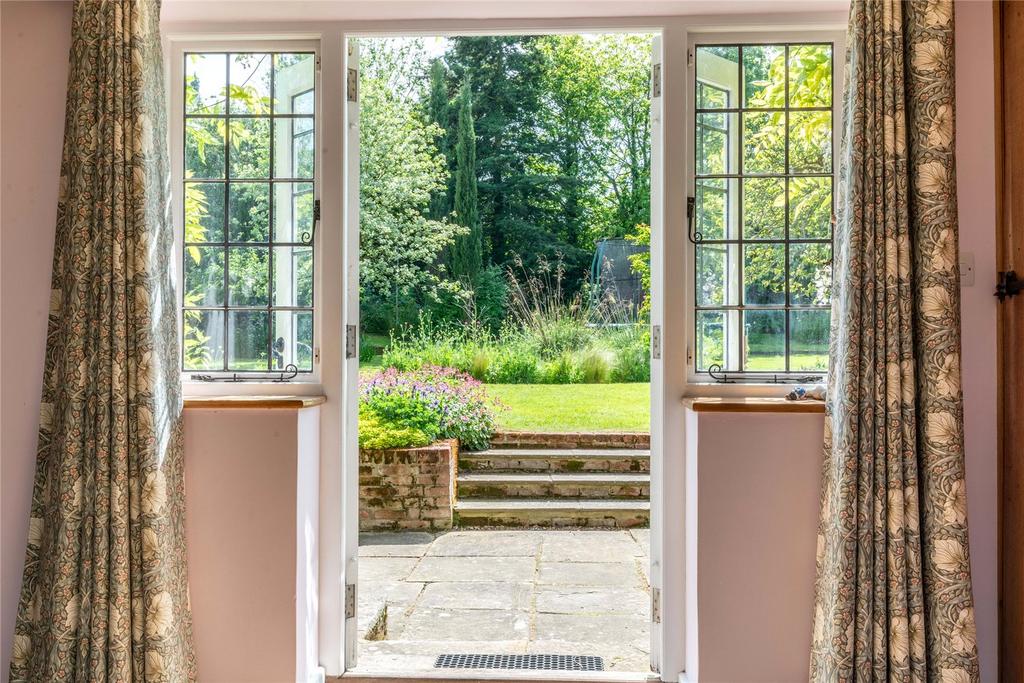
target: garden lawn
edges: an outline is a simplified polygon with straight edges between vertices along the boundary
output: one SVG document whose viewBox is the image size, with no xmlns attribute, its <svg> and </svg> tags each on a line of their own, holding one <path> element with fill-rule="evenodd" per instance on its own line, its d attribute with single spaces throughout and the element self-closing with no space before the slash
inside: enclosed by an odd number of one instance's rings
<svg viewBox="0 0 1024 683">
<path fill-rule="evenodd" d="M 507 409 L 497 411 L 497 421 L 500 429 L 542 431 L 624 431 L 647 432 L 650 427 L 649 383 L 625 383 L 621 384 L 568 384 L 564 385 L 544 384 L 485 384 L 487 395 L 500 402 Z"/>
</svg>

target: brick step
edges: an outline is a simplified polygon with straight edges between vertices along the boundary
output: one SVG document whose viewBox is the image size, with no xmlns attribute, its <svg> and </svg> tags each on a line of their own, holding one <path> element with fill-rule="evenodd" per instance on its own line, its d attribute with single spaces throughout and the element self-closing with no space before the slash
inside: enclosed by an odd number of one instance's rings
<svg viewBox="0 0 1024 683">
<path fill-rule="evenodd" d="M 494 434 L 491 439 L 491 446 L 497 448 L 609 448 L 646 449 L 650 448 L 650 433 L 624 432 L 597 432 L 587 433 L 565 432 L 502 431 Z"/>
<path fill-rule="evenodd" d="M 501 448 L 492 448 L 484 451 L 470 452 L 463 451 L 459 455 L 459 466 L 461 471 L 471 472 L 488 471 L 523 472 L 649 472 L 650 451 L 646 449 L 613 449 L 589 448 L 585 449 Z"/>
<path fill-rule="evenodd" d="M 646 473 L 564 472 L 544 473 L 506 473 L 486 472 L 460 472 L 458 476 L 458 496 L 460 500 L 479 498 L 503 499 L 512 498 L 574 498 L 646 500 L 649 495 L 650 475 Z"/>
<path fill-rule="evenodd" d="M 649 525 L 650 506 L 648 501 L 632 501 L 581 499 L 515 499 L 471 499 L 458 501 L 455 506 L 456 525 L 460 527 L 496 526 L 501 527 L 571 527 L 626 528 L 645 527 Z"/>
</svg>

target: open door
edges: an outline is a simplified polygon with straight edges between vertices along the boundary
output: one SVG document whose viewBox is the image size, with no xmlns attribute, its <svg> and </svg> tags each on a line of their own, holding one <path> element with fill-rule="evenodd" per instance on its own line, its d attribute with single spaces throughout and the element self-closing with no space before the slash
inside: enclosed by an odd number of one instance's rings
<svg viewBox="0 0 1024 683">
<path fill-rule="evenodd" d="M 345 356 L 343 362 L 343 466 L 344 476 L 342 545 L 344 554 L 344 619 L 343 632 L 344 668 L 349 671 L 356 666 L 357 650 L 357 574 L 359 534 L 358 447 L 359 309 L 360 138 L 359 123 L 359 50 L 358 39 L 347 39 L 345 66 L 345 163 L 343 176 L 345 207 L 343 249 L 345 280 L 343 299 L 343 323 Z"/>
</svg>

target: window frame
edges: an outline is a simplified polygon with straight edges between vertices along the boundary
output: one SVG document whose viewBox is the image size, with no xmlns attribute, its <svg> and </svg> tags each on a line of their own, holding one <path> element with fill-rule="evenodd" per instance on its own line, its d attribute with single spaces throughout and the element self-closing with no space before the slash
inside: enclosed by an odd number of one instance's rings
<svg viewBox="0 0 1024 683">
<path fill-rule="evenodd" d="M 839 152 L 843 123 L 843 98 L 846 48 L 844 32 L 837 30 L 805 29 L 796 27 L 783 29 L 749 29 L 733 25 L 724 30 L 694 26 L 687 34 L 684 125 L 685 153 L 685 197 L 696 197 L 696 47 L 707 45 L 739 45 L 813 43 L 831 43 L 833 47 L 832 155 L 833 216 L 836 208 L 840 161 Z M 807 371 L 726 371 L 728 381 L 717 380 L 706 371 L 697 371 L 696 245 L 687 237 L 684 241 L 684 262 L 685 280 L 683 298 L 686 347 L 686 396 L 783 396 L 790 391 L 793 385 L 808 381 L 809 377 L 820 377 L 817 382 L 827 382 L 827 372 Z M 784 308 L 770 308 L 766 310 L 789 310 L 788 298 Z M 687 236 L 690 229 L 688 224 L 681 227 Z"/>
<path fill-rule="evenodd" d="M 314 163 L 312 180 L 314 202 L 320 200 L 325 181 L 322 136 L 324 103 L 321 66 L 321 40 L 311 37 L 268 39 L 264 36 L 234 35 L 223 40 L 198 37 L 171 38 L 165 43 L 166 93 L 170 158 L 172 219 L 174 230 L 173 264 L 170 269 L 175 278 L 179 352 L 178 367 L 185 395 L 264 394 L 318 394 L 322 385 L 322 344 L 325 259 L 321 249 L 323 220 L 314 220 L 311 244 L 313 263 L 312 304 L 310 309 L 313 317 L 311 370 L 298 372 L 293 378 L 274 379 L 282 370 L 186 370 L 184 363 L 184 204 L 184 137 L 186 117 L 184 109 L 184 59 L 188 53 L 264 53 L 312 52 L 314 56 L 314 104 L 313 115 Z M 270 224 L 268 242 L 252 243 L 272 250 L 276 244 L 271 238 L 274 226 Z M 271 301 L 267 309 L 271 318 L 268 322 L 273 331 L 273 312 L 277 309 Z M 225 290 L 225 311 L 231 310 Z M 267 181 L 272 187 L 273 169 Z M 225 340 L 225 358 L 229 351 Z M 199 379 L 200 374 L 212 379 Z M 268 117 L 271 126 L 275 119 Z"/>
</svg>

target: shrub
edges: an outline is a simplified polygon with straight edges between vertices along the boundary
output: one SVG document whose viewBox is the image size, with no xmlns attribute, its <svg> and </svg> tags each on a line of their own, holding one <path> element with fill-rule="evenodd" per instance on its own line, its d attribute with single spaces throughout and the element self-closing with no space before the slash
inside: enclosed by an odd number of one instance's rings
<svg viewBox="0 0 1024 683">
<path fill-rule="evenodd" d="M 581 376 L 579 369 L 570 353 L 564 353 L 554 360 L 544 364 L 541 370 L 540 382 L 547 384 L 571 384 L 579 382 Z"/>
<path fill-rule="evenodd" d="M 485 380 L 487 376 L 487 372 L 491 362 L 490 354 L 485 350 L 480 350 L 473 356 L 469 370 L 469 374 L 476 379 L 481 381 Z"/>
<path fill-rule="evenodd" d="M 481 383 L 470 376 L 453 368 L 429 366 L 415 371 L 401 372 L 392 368 L 381 372 L 363 382 L 360 388 L 361 415 L 364 409 L 384 422 L 418 430 L 433 440 L 439 438 L 457 438 L 464 447 L 472 450 L 486 447 L 495 429 L 495 422 L 491 403 L 487 398 Z"/>
<path fill-rule="evenodd" d="M 361 409 L 359 417 L 359 448 L 371 449 L 410 448 L 429 445 L 433 440 L 428 434 L 413 427 L 406 426 L 396 422 L 384 419 L 368 409 Z"/>
<path fill-rule="evenodd" d="M 584 383 L 605 383 L 609 382 L 612 373 L 613 363 L 611 352 L 605 350 L 591 349 L 583 354 L 580 364 L 580 374 Z"/>
<path fill-rule="evenodd" d="M 516 384 L 530 384 L 538 382 L 539 372 L 539 359 L 527 348 L 522 344 L 511 344 L 506 347 L 499 347 L 495 352 L 486 380 L 493 383 Z"/>
</svg>

